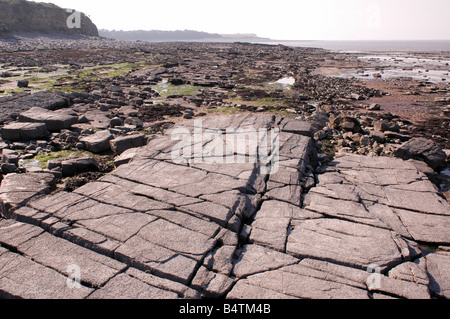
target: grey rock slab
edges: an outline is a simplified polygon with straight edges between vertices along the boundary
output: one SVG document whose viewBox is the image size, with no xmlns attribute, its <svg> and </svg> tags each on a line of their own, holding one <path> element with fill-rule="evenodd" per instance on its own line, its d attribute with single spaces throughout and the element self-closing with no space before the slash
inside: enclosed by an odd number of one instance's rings
<svg viewBox="0 0 450 319">
<path fill-rule="evenodd" d="M 316 213 L 300 208 L 300 206 L 294 205 L 286 202 L 275 200 L 267 200 L 262 203 L 260 210 L 256 213 L 255 221 L 259 219 L 284 219 L 282 218 L 291 219 L 302 219 L 319 218 L 323 215 Z"/>
<path fill-rule="evenodd" d="M 178 295 L 176 293 L 160 289 L 139 280 L 126 274 L 119 274 L 119 275 L 110 280 L 107 284 L 90 295 L 88 299 L 142 299 L 146 300 L 163 299 L 178 299 Z"/>
<path fill-rule="evenodd" d="M 189 256 L 199 261 L 212 249 L 215 243 L 214 239 L 208 237 L 200 233 L 195 232 L 188 229 L 164 220 L 160 219 L 149 224 L 141 229 L 137 235 L 152 243 Z"/>
<path fill-rule="evenodd" d="M 384 276 L 380 276 L 379 287 L 369 287 L 370 292 L 379 292 L 384 293 L 402 298 L 411 299 L 430 299 L 431 297 L 427 286 L 421 285 L 416 284 L 418 283 L 401 280 L 399 280 Z"/>
<path fill-rule="evenodd" d="M 411 210 L 421 212 L 427 214 L 432 214 L 439 215 L 450 216 L 450 204 L 436 193 L 424 192 L 401 190 L 390 188 L 385 188 L 386 197 L 387 197 L 389 206 L 402 209 Z"/>
<path fill-rule="evenodd" d="M 108 216 L 97 219 L 92 219 L 79 221 L 75 226 L 84 227 L 95 232 L 118 241 L 120 242 L 124 242 L 139 232 L 141 228 L 156 220 L 156 217 L 141 213 L 127 213 L 123 214 L 118 214 L 114 216 Z"/>
<path fill-rule="evenodd" d="M 284 294 L 274 290 L 268 289 L 254 285 L 250 284 L 248 280 L 239 280 L 235 285 L 231 291 L 227 294 L 226 298 L 231 300 L 235 299 L 237 300 L 250 299 L 259 300 L 257 299 L 266 300 L 270 300 L 293 299 L 301 299 L 299 298 Z"/>
<path fill-rule="evenodd" d="M 335 217 L 356 222 L 381 227 L 385 227 L 384 223 L 366 209 L 364 205 L 358 202 L 345 200 L 334 199 L 314 193 L 315 189 L 305 197 L 304 204 L 307 209 L 317 212 L 329 217 Z"/>
<path fill-rule="evenodd" d="M 322 279 L 313 277 L 292 271 L 292 265 L 282 268 L 253 275 L 246 278 L 245 282 L 251 285 L 274 291 L 278 293 L 298 298 L 317 299 L 368 299 L 367 291 L 356 287 L 327 279 Z M 285 269 L 290 267 L 290 270 Z"/>
<path fill-rule="evenodd" d="M 167 291 L 173 292 L 177 294 L 180 298 L 189 299 L 199 299 L 201 295 L 197 291 L 189 287 L 179 283 L 162 278 L 144 272 L 133 268 L 129 268 L 126 272 L 126 274 L 139 280 L 151 286 Z"/>
<path fill-rule="evenodd" d="M 420 242 L 444 244 L 450 243 L 450 220 L 449 216 L 427 214 L 401 209 L 395 209 L 403 224 L 411 235 L 413 239 Z"/>
<path fill-rule="evenodd" d="M 218 224 L 223 227 L 226 227 L 233 215 L 233 213 L 231 209 L 212 202 L 204 201 L 206 202 L 197 203 L 183 206 L 178 209 L 195 214 L 201 217 L 205 217 Z"/>
<path fill-rule="evenodd" d="M 7 245 L 16 249 L 22 244 L 35 237 L 38 236 L 44 232 L 44 230 L 35 226 L 23 223 L 17 222 L 13 220 L 0 220 L 0 243 L 3 245 Z"/>
<path fill-rule="evenodd" d="M 268 199 L 273 199 L 288 202 L 294 205 L 300 206 L 302 203 L 302 187 L 298 185 L 287 185 L 281 187 L 273 188 L 267 192 L 265 193 L 264 197 Z"/>
<path fill-rule="evenodd" d="M 82 247 L 76 245 L 64 239 L 55 237 L 47 233 L 44 233 L 34 238 L 19 246 L 18 250 L 25 255 L 31 258 L 35 261 L 47 267 L 55 269 L 66 276 L 71 276 L 70 266 L 75 265 L 79 267 L 80 271 L 80 281 L 88 283 L 92 286 L 98 287 L 104 284 L 118 273 L 125 269 L 126 265 Z"/>
<path fill-rule="evenodd" d="M 244 181 L 237 179 L 224 175 L 212 173 L 203 176 L 203 178 L 199 180 L 195 179 L 190 184 L 191 175 L 187 175 L 188 178 L 184 179 L 178 181 L 178 185 L 169 185 L 169 190 L 182 194 L 193 197 L 198 197 L 202 195 L 207 195 L 236 189 L 251 192 L 254 188 L 249 184 Z M 187 174 L 197 174 L 189 170 L 184 172 Z M 196 175 L 200 177 L 200 173 Z"/>
<path fill-rule="evenodd" d="M 268 201 L 264 201 L 259 211 L 258 211 L 252 224 L 252 229 L 249 238 L 251 242 L 272 248 L 278 251 L 284 252 L 290 224 L 293 219 L 319 218 L 321 215 L 310 211 L 304 210 L 297 206 L 288 203 L 275 200 L 270 200 Z"/>
<path fill-rule="evenodd" d="M 290 219 L 287 218 L 277 219 L 260 218 L 252 224 L 252 228 L 249 239 L 250 239 L 250 242 L 269 247 L 281 252 L 285 251 L 286 239 L 287 237 L 288 227 L 290 223 Z"/>
<path fill-rule="evenodd" d="M 400 280 L 382 275 L 378 273 L 374 273 L 370 270 L 366 271 L 342 266 L 323 261 L 308 259 L 304 259 L 297 265 L 290 266 L 283 268 L 286 271 L 311 277 L 343 284 L 362 289 L 367 289 L 372 292 L 378 292 L 385 293 L 403 298 L 418 299 L 430 299 L 427 287 L 424 285 L 420 286 L 415 282 L 407 280 Z"/>
<path fill-rule="evenodd" d="M 367 289 L 367 282 L 372 273 L 368 271 L 344 266 L 329 262 L 320 260 L 305 258 L 298 264 L 285 267 L 284 270 L 309 277 L 332 281 L 361 289 Z"/>
<path fill-rule="evenodd" d="M 225 207 L 232 208 L 238 206 L 241 201 L 245 203 L 247 209 L 254 209 L 254 207 L 247 207 L 254 205 L 255 195 L 243 194 L 238 190 L 233 190 L 231 191 L 226 191 L 221 193 L 206 195 L 201 196 L 200 198 L 208 201 L 216 203 Z"/>
<path fill-rule="evenodd" d="M 0 118 L 0 122 L 3 122 L 7 120 L 10 120 L 18 116 L 20 113 L 38 105 L 43 108 L 51 110 L 58 108 L 65 107 L 70 104 L 70 100 L 66 97 L 61 94 L 57 93 L 43 92 L 39 92 L 31 94 L 26 92 L 23 92 L 16 95 L 8 97 L 2 97 L 0 100 L 0 108 L 1 112 Z"/>
<path fill-rule="evenodd" d="M 161 161 L 148 159 L 146 160 L 136 160 L 126 165 L 119 167 L 114 173 L 114 175 L 134 182 L 177 192 L 171 188 L 184 188 L 186 191 L 180 194 L 191 196 L 190 193 L 197 194 L 192 197 L 200 195 L 196 189 L 197 188 L 190 186 L 195 183 L 201 184 L 205 180 L 207 172 Z"/>
<path fill-rule="evenodd" d="M 208 298 L 216 298 L 224 296 L 231 288 L 234 282 L 232 278 L 222 274 L 213 272 L 202 266 L 197 272 L 192 282 L 192 287 L 198 290 L 204 294 Z"/>
<path fill-rule="evenodd" d="M 430 280 L 427 271 L 426 258 L 420 258 L 412 262 L 406 262 L 399 265 L 389 271 L 388 276 L 390 278 L 411 282 L 428 287 L 430 283 Z"/>
<path fill-rule="evenodd" d="M 391 229 L 402 236 L 403 238 L 407 238 L 411 239 L 413 238 L 399 216 L 397 211 L 385 205 L 380 204 L 376 204 L 369 206 L 368 204 L 367 207 L 368 211 L 385 224 L 387 229 Z"/>
<path fill-rule="evenodd" d="M 234 255 L 236 251 L 236 246 L 224 245 L 220 247 L 213 250 L 208 253 L 203 262 L 203 264 L 206 268 L 215 272 L 223 274 L 229 276 L 233 268 L 234 260 Z"/>
<path fill-rule="evenodd" d="M 365 269 L 372 264 L 377 264 L 381 269 L 385 269 L 401 262 L 404 258 L 409 256 L 409 250 L 405 249 L 399 250 L 400 243 L 398 238 L 394 238 L 391 231 L 366 225 L 335 219 L 324 219 L 318 219 L 301 221 L 292 229 L 287 241 L 287 252 L 301 258 L 309 257 L 324 260 L 332 261 L 336 263 L 350 266 Z"/>
<path fill-rule="evenodd" d="M 133 160 L 133 159 L 136 155 L 139 149 L 140 148 L 130 148 L 125 151 L 119 156 L 114 159 L 114 164 L 116 168 L 120 166 L 128 163 Z"/>
<path fill-rule="evenodd" d="M 312 138 L 300 135 L 282 132 L 279 136 L 279 150 L 278 155 L 281 157 L 294 158 L 299 160 L 303 160 L 309 162 L 310 158 L 314 160 L 315 152 L 314 144 Z"/>
<path fill-rule="evenodd" d="M 107 183 L 111 185 L 115 185 L 122 188 L 122 190 L 127 190 L 127 193 L 143 197 L 154 200 L 167 205 L 179 206 L 202 202 L 202 200 L 197 198 L 191 197 L 173 192 L 162 188 L 160 188 L 130 180 L 121 173 L 122 177 L 113 173 L 112 173 L 105 176 L 98 180 L 98 182 Z M 89 187 L 82 187 L 77 190 L 83 189 L 83 193 L 85 193 L 85 190 L 89 190 Z"/>
<path fill-rule="evenodd" d="M 194 127 L 205 129 L 205 128 L 223 130 L 230 129 L 234 130 L 240 128 L 240 129 L 249 131 L 251 130 L 255 131 L 264 128 L 270 128 L 275 122 L 275 116 L 268 114 L 250 114 L 238 114 L 223 116 L 210 116 L 202 118 L 202 120 L 198 121 L 189 121 L 182 123 L 172 130 L 181 127 L 193 131 Z"/>
<path fill-rule="evenodd" d="M 312 188 L 310 192 L 312 194 L 316 193 L 324 196 L 322 197 L 327 197 L 335 199 L 340 199 L 350 201 L 359 202 L 361 198 L 359 194 L 359 189 L 355 185 L 343 184 L 336 184 L 330 183 L 326 184 L 322 182 L 317 185 L 317 186 Z M 328 174 L 323 174 L 326 175 Z"/>
<path fill-rule="evenodd" d="M 179 253 L 170 250 L 161 246 L 156 245 L 139 236 L 134 236 L 115 250 L 114 255 L 117 259 L 131 266 L 144 271 L 148 271 L 158 276 L 179 282 L 186 285 L 191 279 L 199 263 L 193 259 L 186 257 Z"/>
<path fill-rule="evenodd" d="M 430 254 L 425 257 L 427 265 L 427 270 L 429 275 L 430 281 L 430 288 L 433 293 L 437 295 L 442 297 L 449 298 L 450 294 L 450 275 L 448 271 L 448 267 L 450 262 L 450 252 L 438 251 Z"/>
<path fill-rule="evenodd" d="M 301 186 L 302 184 L 301 178 L 304 176 L 296 169 L 288 167 L 284 167 L 286 168 L 275 170 L 277 171 L 272 171 L 269 177 L 269 181 L 272 182 L 280 183 L 286 185 L 296 185 Z"/>
<path fill-rule="evenodd" d="M 83 142 L 85 145 L 87 150 L 93 153 L 100 153 L 106 151 L 110 149 L 110 141 L 114 139 L 114 136 L 107 131 L 101 131 L 94 134 L 80 138 L 80 142 Z"/>
<path fill-rule="evenodd" d="M 39 211 L 60 216 L 62 219 L 64 215 L 65 216 L 64 212 L 70 209 L 70 207 L 87 202 L 87 197 L 75 193 L 61 192 L 57 192 L 51 195 L 53 196 L 48 196 L 37 199 L 29 203 L 29 206 Z"/>
<path fill-rule="evenodd" d="M 91 250 L 103 255 L 110 257 L 114 257 L 114 252 L 120 245 L 120 243 L 104 236 L 100 234 L 82 227 L 73 227 L 64 230 L 61 234 L 62 238 L 66 239 L 73 243 Z"/>
<path fill-rule="evenodd" d="M 4 204 L 6 204 L 12 207 L 17 207 L 23 205 L 34 197 L 49 193 L 51 189 L 50 184 L 54 179 L 54 175 L 49 173 L 26 173 L 24 174 L 8 174 L 3 180 L 0 187 L 0 198 Z"/>
<path fill-rule="evenodd" d="M 47 212 L 60 219 L 70 221 L 72 222 L 84 220 L 97 219 L 108 216 L 112 216 L 120 214 L 132 213 L 132 210 L 122 207 L 103 203 L 71 192 L 70 195 L 65 196 L 61 196 L 58 198 L 66 198 L 70 201 L 73 200 L 72 205 L 65 203 L 68 205 L 63 205 L 58 202 L 60 208 L 56 209 L 53 207 L 42 207 L 41 204 L 47 202 L 51 202 L 51 197 L 45 198 L 41 202 L 30 204 L 33 208 Z"/>
<path fill-rule="evenodd" d="M 68 279 L 67 277 L 50 268 L 44 266 L 18 254 L 10 252 L 0 246 L 0 296 L 4 298 L 42 299 L 83 299 L 93 292 L 93 289 L 82 286 L 78 289 L 72 289 L 67 285 Z"/>
<path fill-rule="evenodd" d="M 89 110 L 85 112 L 84 113 L 85 118 L 86 117 L 89 122 L 88 128 L 92 127 L 100 129 L 105 129 L 109 126 L 110 120 L 111 119 L 107 116 L 108 112 L 103 112 L 99 110 Z"/>
<path fill-rule="evenodd" d="M 51 216 L 51 215 L 47 213 L 41 212 L 32 208 L 28 207 L 25 206 L 15 210 L 14 211 L 9 213 L 9 217 L 7 218 L 13 219 L 20 222 L 39 226 L 43 220 L 45 220 L 52 217 Z"/>
<path fill-rule="evenodd" d="M 386 170 L 396 169 L 405 170 L 411 170 L 417 172 L 417 170 L 413 164 L 404 161 L 404 160 L 386 157 L 371 157 L 359 155 L 351 154 L 347 154 L 337 158 L 332 162 L 330 164 L 331 167 L 335 167 L 341 170 L 346 169 L 352 169 L 356 170 L 367 169 L 376 169 L 383 170 L 380 172 L 386 172 Z"/>
<path fill-rule="evenodd" d="M 59 131 L 63 129 L 67 129 L 78 122 L 78 117 L 64 112 L 56 112 L 48 110 L 43 108 L 38 107 L 34 107 L 20 114 L 18 118 L 18 122 L 28 122 L 45 123 L 48 131 L 54 132 Z"/>
<path fill-rule="evenodd" d="M 2 152 L 2 163 L 8 163 L 18 165 L 19 159 L 19 155 L 16 151 L 8 149 L 3 149 Z"/>
<path fill-rule="evenodd" d="M 197 232 L 206 236 L 209 238 L 213 238 L 218 233 L 221 228 L 218 224 L 205 219 L 202 219 L 188 214 L 183 212 L 171 210 L 155 210 L 147 212 L 148 215 L 155 216 L 168 221 L 172 223 L 188 229 L 192 231 Z"/>
<path fill-rule="evenodd" d="M 298 263 L 299 259 L 293 257 L 265 247 L 257 245 L 245 245 L 242 249 L 233 269 L 233 274 L 238 278 L 242 278 L 251 275 L 271 270 L 293 264 Z"/>
<path fill-rule="evenodd" d="M 307 122 L 298 120 L 286 119 L 285 120 L 284 119 L 280 125 L 281 132 L 285 132 L 292 133 L 306 136 L 311 137 L 313 136 L 313 128 L 311 124 Z"/>
<path fill-rule="evenodd" d="M 102 179 L 85 185 L 75 190 L 75 192 L 102 203 L 113 205 L 115 206 L 127 208 L 132 210 L 144 212 L 152 210 L 171 209 L 173 206 L 164 202 L 152 199 L 151 197 L 137 195 L 129 192 L 129 189 L 124 186 L 105 182 Z"/>
<path fill-rule="evenodd" d="M 46 137 L 49 133 L 45 124 L 43 123 L 15 122 L 4 126 L 1 130 L 1 135 L 4 140 L 11 141 L 26 141 L 40 139 Z"/>
</svg>

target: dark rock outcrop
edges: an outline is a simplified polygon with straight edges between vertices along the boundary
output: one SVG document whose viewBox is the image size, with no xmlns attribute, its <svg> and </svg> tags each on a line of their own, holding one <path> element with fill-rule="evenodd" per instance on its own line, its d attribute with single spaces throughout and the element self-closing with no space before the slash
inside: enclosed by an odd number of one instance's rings
<svg viewBox="0 0 450 319">
<path fill-rule="evenodd" d="M 409 141 L 405 143 L 396 151 L 394 155 L 405 160 L 412 159 L 420 160 L 425 162 L 432 168 L 437 171 L 444 167 L 447 155 L 446 154 L 439 145 L 432 141 L 422 138 L 414 138 Z"/>
</svg>

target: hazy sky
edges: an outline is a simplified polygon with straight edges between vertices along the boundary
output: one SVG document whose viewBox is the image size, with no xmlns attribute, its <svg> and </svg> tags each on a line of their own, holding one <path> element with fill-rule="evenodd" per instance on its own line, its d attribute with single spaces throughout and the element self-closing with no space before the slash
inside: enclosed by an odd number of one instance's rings
<svg viewBox="0 0 450 319">
<path fill-rule="evenodd" d="M 255 33 L 260 36 L 280 40 L 375 40 L 450 39 L 450 0 L 308 0 L 228 0 L 222 1 L 200 0 L 160 0 L 156 1 L 130 0 L 42 0 L 42 2 L 52 2 L 64 8 L 70 8 L 87 13 L 99 29 L 132 30 L 195 30 L 216 33 Z"/>
</svg>

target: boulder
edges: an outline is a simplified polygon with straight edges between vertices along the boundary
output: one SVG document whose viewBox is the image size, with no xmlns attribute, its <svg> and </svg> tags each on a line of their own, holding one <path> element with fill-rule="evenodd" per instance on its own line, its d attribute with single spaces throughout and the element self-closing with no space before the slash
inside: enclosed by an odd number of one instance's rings
<svg viewBox="0 0 450 319">
<path fill-rule="evenodd" d="M 395 156 L 401 158 L 405 160 L 413 159 L 423 161 L 427 163 L 430 167 L 437 171 L 441 169 L 445 166 L 447 155 L 439 145 L 432 141 L 424 138 L 414 138 L 409 141 L 402 144 L 394 153 Z"/>
<path fill-rule="evenodd" d="M 384 133 L 383 132 L 375 131 L 370 131 L 370 138 L 379 143 L 380 143 L 384 144 L 386 141 L 386 137 Z"/>
<path fill-rule="evenodd" d="M 12 163 L 5 163 L 0 166 L 1 173 L 6 174 L 14 173 L 16 171 L 17 167 L 17 165 Z"/>
<path fill-rule="evenodd" d="M 7 125 L 2 128 L 1 133 L 3 139 L 9 141 L 26 141 L 39 139 L 44 137 L 48 135 L 49 133 L 45 124 L 43 123 L 16 122 Z"/>
<path fill-rule="evenodd" d="M 136 134 L 134 135 L 123 136 L 112 140 L 111 139 L 110 144 L 111 148 L 115 153 L 120 154 L 129 149 L 134 148 L 145 146 L 147 144 L 147 140 L 145 136 L 141 134 Z"/>
<path fill-rule="evenodd" d="M 63 176 L 66 177 L 72 176 L 78 173 L 86 172 L 90 171 L 94 171 L 98 170 L 98 165 L 97 161 L 93 158 L 89 158 L 85 157 L 87 158 L 80 158 L 63 161 L 61 162 L 62 172 Z"/>
<path fill-rule="evenodd" d="M 91 152 L 94 153 L 100 153 L 106 151 L 110 149 L 110 141 L 114 139 L 114 136 L 108 131 L 101 131 L 91 135 L 87 136 L 80 139 L 80 142 L 84 143 L 86 147 L 86 150 Z"/>
<path fill-rule="evenodd" d="M 400 128 L 397 123 L 396 123 L 385 121 L 381 120 L 383 121 L 380 121 L 374 122 L 374 127 L 376 131 L 381 132 L 391 131 L 392 132 L 399 132 L 400 130 Z"/>
<path fill-rule="evenodd" d="M 121 126 L 122 124 L 122 120 L 120 118 L 116 117 L 112 119 L 111 119 L 110 123 L 110 127 L 112 127 Z"/>
<path fill-rule="evenodd" d="M 381 109 L 381 106 L 380 105 L 376 103 L 373 103 L 368 106 L 368 110 L 372 111 L 376 111 Z"/>
<path fill-rule="evenodd" d="M 29 84 L 29 81 L 27 80 L 19 80 L 17 83 L 17 87 L 20 88 L 27 88 Z"/>
<path fill-rule="evenodd" d="M 331 128 L 338 130 L 351 131 L 349 132 L 357 133 L 361 132 L 361 125 L 359 121 L 355 118 L 347 116 L 330 116 L 330 124 Z"/>
<path fill-rule="evenodd" d="M 67 113 L 51 111 L 43 108 L 38 107 L 34 107 L 29 110 L 20 114 L 18 118 L 19 122 L 30 122 L 45 123 L 48 131 L 54 132 L 59 131 L 62 129 L 67 129 L 78 122 L 78 117 Z"/>
<path fill-rule="evenodd" d="M 2 152 L 2 163 L 6 163 L 18 165 L 19 159 L 19 154 L 13 150 L 7 149 L 3 149 Z"/>
</svg>

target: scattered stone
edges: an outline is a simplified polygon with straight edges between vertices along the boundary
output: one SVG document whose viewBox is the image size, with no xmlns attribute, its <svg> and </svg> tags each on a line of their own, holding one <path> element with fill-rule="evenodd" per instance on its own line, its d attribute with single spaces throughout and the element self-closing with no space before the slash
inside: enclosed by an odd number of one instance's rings
<svg viewBox="0 0 450 319">
<path fill-rule="evenodd" d="M 49 133 L 45 124 L 43 123 L 29 123 L 15 122 L 17 123 L 12 123 L 4 126 L 1 130 L 1 135 L 4 140 L 13 141 L 26 141 L 39 139 L 47 136 Z"/>
<path fill-rule="evenodd" d="M 385 134 L 379 131 L 370 131 L 370 138 L 379 143 L 384 144 L 386 142 L 386 138 Z"/>
<path fill-rule="evenodd" d="M 122 124 L 122 120 L 120 118 L 116 117 L 112 119 L 111 118 L 110 125 L 109 123 L 110 127 L 112 127 L 121 126 Z"/>
<path fill-rule="evenodd" d="M 326 133 L 322 130 L 320 130 L 314 134 L 314 138 L 318 141 L 319 141 L 323 140 L 327 138 L 327 133 Z"/>
<path fill-rule="evenodd" d="M 359 121 L 355 118 L 346 116 L 330 116 L 330 122 L 331 128 L 339 130 L 350 131 L 348 132 L 359 133 L 361 130 L 361 125 Z"/>
</svg>

